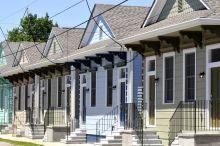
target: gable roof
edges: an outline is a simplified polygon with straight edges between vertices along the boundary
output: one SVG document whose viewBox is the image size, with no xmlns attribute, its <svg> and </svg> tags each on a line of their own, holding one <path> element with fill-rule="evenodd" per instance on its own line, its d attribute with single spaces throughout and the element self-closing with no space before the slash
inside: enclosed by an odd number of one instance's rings
<svg viewBox="0 0 220 146">
<path fill-rule="evenodd" d="M 72 52 L 78 48 L 80 40 L 81 40 L 83 32 L 84 32 L 84 28 L 74 28 L 76 29 L 67 28 L 53 27 L 50 34 L 49 38 L 43 52 L 43 55 L 49 57 L 47 58 L 52 58 L 54 59 L 59 57 L 68 55 L 71 51 Z M 59 45 L 62 50 L 62 52 L 49 56 L 47 56 L 52 43 L 55 38 Z"/>
<path fill-rule="evenodd" d="M 154 0 L 153 4 L 150 11 L 145 19 L 144 24 L 143 22 L 143 27 L 145 27 L 149 25 L 154 24 L 158 19 L 167 1 L 170 1 L 168 0 Z M 197 0 L 199 1 L 204 5 L 207 10 L 211 12 L 212 10 L 212 15 L 217 15 L 215 14 L 219 15 L 220 13 L 219 9 L 219 5 L 220 5 L 218 1 L 214 0 Z M 194 11 L 194 12 L 190 12 L 190 14 L 194 13 L 195 12 L 197 11 Z M 184 15 L 180 15 L 181 17 Z M 205 10 L 200 10 L 203 11 Z M 176 17 L 178 17 L 177 15 Z"/>
<path fill-rule="evenodd" d="M 133 6 L 119 6 L 112 9 L 110 8 L 114 7 L 114 5 L 106 4 L 96 4 L 93 9 L 90 18 L 91 19 L 87 24 L 86 29 L 83 35 L 79 48 L 83 47 L 87 45 L 88 37 L 89 36 L 91 35 L 91 31 L 94 27 L 96 25 L 94 20 L 93 21 L 92 16 L 97 18 L 95 18 L 96 22 L 98 18 L 96 16 L 104 12 L 106 13 L 103 14 L 101 15 L 104 19 L 113 33 L 115 38 L 121 38 L 127 34 L 131 31 L 134 31 L 140 28 L 142 23 L 143 23 L 145 17 L 149 10 L 149 8 L 147 7 Z M 106 12 L 105 12 L 106 10 L 110 10 Z"/>
</svg>

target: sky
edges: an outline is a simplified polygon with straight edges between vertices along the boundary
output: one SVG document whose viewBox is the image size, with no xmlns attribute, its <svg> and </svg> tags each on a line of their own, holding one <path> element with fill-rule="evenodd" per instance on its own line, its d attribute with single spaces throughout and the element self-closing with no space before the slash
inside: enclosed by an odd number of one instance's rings
<svg viewBox="0 0 220 146">
<path fill-rule="evenodd" d="M 31 13 L 36 14 L 40 17 L 46 15 L 44 14 L 48 13 L 50 17 L 58 13 L 72 5 L 77 3 L 81 1 L 82 0 L 4 0 L 1 5 L 0 14 L 0 26 L 3 30 L 7 37 L 7 32 L 13 28 L 18 27 L 20 22 L 20 20 L 23 16 L 26 9 L 28 6 L 28 12 Z M 83 2 L 76 6 L 72 8 L 53 18 L 53 21 L 59 23 L 57 24 L 61 27 L 73 27 L 88 19 L 89 19 L 89 14 L 90 14 L 86 4 L 86 1 L 83 1 Z M 124 5 L 141 6 L 151 6 L 153 0 L 129 0 L 129 1 L 123 4 Z M 124 0 L 88 0 L 89 3 L 91 8 L 93 8 L 94 4 L 98 3 L 101 4 L 117 4 L 123 1 Z M 5 40 L 2 34 L 0 34 L 0 41 L 1 41 Z M 83 25 L 79 27 L 85 27 L 85 25 Z"/>
</svg>

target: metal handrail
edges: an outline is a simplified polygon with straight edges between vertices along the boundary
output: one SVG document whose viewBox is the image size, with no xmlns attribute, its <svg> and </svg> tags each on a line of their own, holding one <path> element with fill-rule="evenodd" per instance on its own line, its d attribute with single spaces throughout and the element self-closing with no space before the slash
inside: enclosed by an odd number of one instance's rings
<svg viewBox="0 0 220 146">
<path fill-rule="evenodd" d="M 111 128 L 111 130 L 112 132 L 115 128 L 115 124 L 118 122 L 118 118 L 117 118 L 119 110 L 119 106 L 114 107 L 110 112 L 109 112 L 101 118 L 96 122 L 96 141 L 99 141 L 99 137 L 102 136 L 100 135 L 107 131 Z"/>
</svg>

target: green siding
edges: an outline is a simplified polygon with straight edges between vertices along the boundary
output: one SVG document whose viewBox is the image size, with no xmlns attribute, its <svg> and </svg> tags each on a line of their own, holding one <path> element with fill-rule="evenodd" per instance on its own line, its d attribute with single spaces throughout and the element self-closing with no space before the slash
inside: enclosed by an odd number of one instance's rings
<svg viewBox="0 0 220 146">
<path fill-rule="evenodd" d="M 9 81 L 2 79 L 0 79 L 0 125 L 4 124 L 8 124 L 12 122 L 12 86 Z"/>
<path fill-rule="evenodd" d="M 159 21 L 163 20 L 167 18 L 173 17 L 179 15 L 183 15 L 187 13 L 191 13 L 190 12 L 199 10 L 206 9 L 204 5 L 198 0 L 182 0 L 182 6 L 182 10 L 180 11 L 178 11 L 178 1 L 181 1 L 181 0 L 167 0 L 167 1 L 162 11 L 159 15 L 159 19 L 158 19 Z"/>
</svg>

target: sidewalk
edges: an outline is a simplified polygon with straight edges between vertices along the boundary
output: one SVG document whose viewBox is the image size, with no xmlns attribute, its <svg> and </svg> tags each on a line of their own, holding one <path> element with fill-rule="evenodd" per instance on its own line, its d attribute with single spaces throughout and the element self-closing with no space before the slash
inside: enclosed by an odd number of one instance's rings
<svg viewBox="0 0 220 146">
<path fill-rule="evenodd" d="M 37 139 L 39 140 L 34 140 L 23 137 L 14 137 L 10 134 L 6 134 L 2 135 L 0 133 L 0 138 L 12 140 L 26 142 L 31 142 L 36 144 L 40 144 L 46 146 L 93 146 L 93 144 L 65 144 L 58 142 L 44 142 L 40 139 L 41 140 Z M 7 146 L 9 145 L 4 145 Z"/>
</svg>

